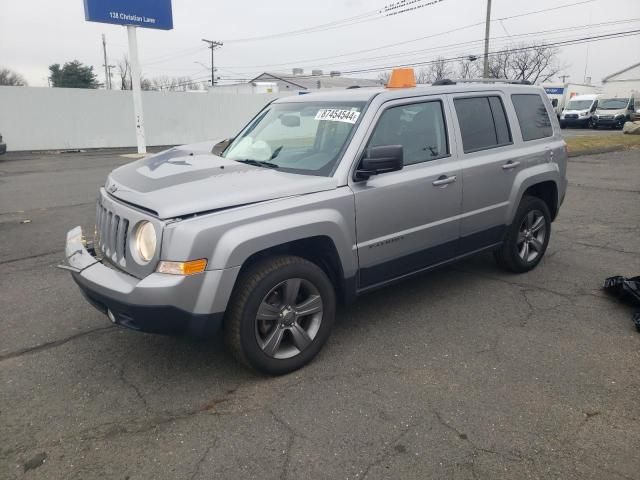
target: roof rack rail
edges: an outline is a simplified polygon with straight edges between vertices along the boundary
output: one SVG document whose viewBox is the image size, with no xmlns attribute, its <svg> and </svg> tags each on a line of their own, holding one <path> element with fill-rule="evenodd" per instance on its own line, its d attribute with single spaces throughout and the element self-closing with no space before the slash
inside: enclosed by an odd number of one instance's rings
<svg viewBox="0 0 640 480">
<path fill-rule="evenodd" d="M 438 80 L 432 83 L 432 86 L 453 85 L 459 83 L 496 83 L 515 84 L 532 85 L 531 81 L 525 80 L 512 80 L 504 78 L 498 78 L 500 79 L 492 78 L 484 78 L 462 79 L 447 79 Z"/>
</svg>

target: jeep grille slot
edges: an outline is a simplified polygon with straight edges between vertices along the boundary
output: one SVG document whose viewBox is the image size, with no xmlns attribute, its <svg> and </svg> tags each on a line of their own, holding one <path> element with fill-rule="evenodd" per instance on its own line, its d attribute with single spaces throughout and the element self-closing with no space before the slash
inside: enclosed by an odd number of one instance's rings
<svg viewBox="0 0 640 480">
<path fill-rule="evenodd" d="M 96 221 L 97 245 L 102 255 L 114 263 L 123 267 L 126 266 L 126 247 L 129 228 L 129 221 L 102 205 L 98 204 Z"/>
</svg>

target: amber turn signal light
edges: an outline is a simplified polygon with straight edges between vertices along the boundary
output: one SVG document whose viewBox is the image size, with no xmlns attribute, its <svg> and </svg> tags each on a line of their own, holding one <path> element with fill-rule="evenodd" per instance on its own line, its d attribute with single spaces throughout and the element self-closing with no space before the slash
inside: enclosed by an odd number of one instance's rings
<svg viewBox="0 0 640 480">
<path fill-rule="evenodd" d="M 177 275 L 183 275 L 187 276 L 201 273 L 206 270 L 207 263 L 207 259 L 199 259 L 184 262 L 168 261 L 160 261 L 156 269 L 156 272 L 161 273 Z"/>
</svg>

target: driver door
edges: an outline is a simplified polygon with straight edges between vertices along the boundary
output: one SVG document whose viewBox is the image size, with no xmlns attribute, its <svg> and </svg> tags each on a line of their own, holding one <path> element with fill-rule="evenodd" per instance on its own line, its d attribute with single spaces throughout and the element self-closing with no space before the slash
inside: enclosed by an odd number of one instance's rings
<svg viewBox="0 0 640 480">
<path fill-rule="evenodd" d="M 450 259 L 455 256 L 455 246 L 460 234 L 460 219 L 462 195 L 462 180 L 460 163 L 452 149 L 449 107 L 446 98 L 438 96 L 391 101 L 381 107 L 370 131 L 366 146 L 403 145 L 404 166 L 402 170 L 372 176 L 368 180 L 352 181 L 350 186 L 354 192 L 356 213 L 357 247 L 359 262 L 359 289 L 366 289 L 429 267 Z"/>
</svg>

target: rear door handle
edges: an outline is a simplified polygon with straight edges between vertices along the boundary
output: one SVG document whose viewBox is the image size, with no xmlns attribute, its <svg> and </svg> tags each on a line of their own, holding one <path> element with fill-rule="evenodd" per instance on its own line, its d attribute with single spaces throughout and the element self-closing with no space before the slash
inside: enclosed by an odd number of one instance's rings
<svg viewBox="0 0 640 480">
<path fill-rule="evenodd" d="M 456 181 L 456 176 L 454 175 L 450 176 L 442 175 L 436 180 L 431 183 L 435 186 L 445 186 L 452 183 Z"/>
<path fill-rule="evenodd" d="M 521 162 L 517 161 L 510 161 L 503 165 L 502 164 L 502 169 L 504 170 L 508 170 L 513 169 L 519 166 Z"/>
</svg>

